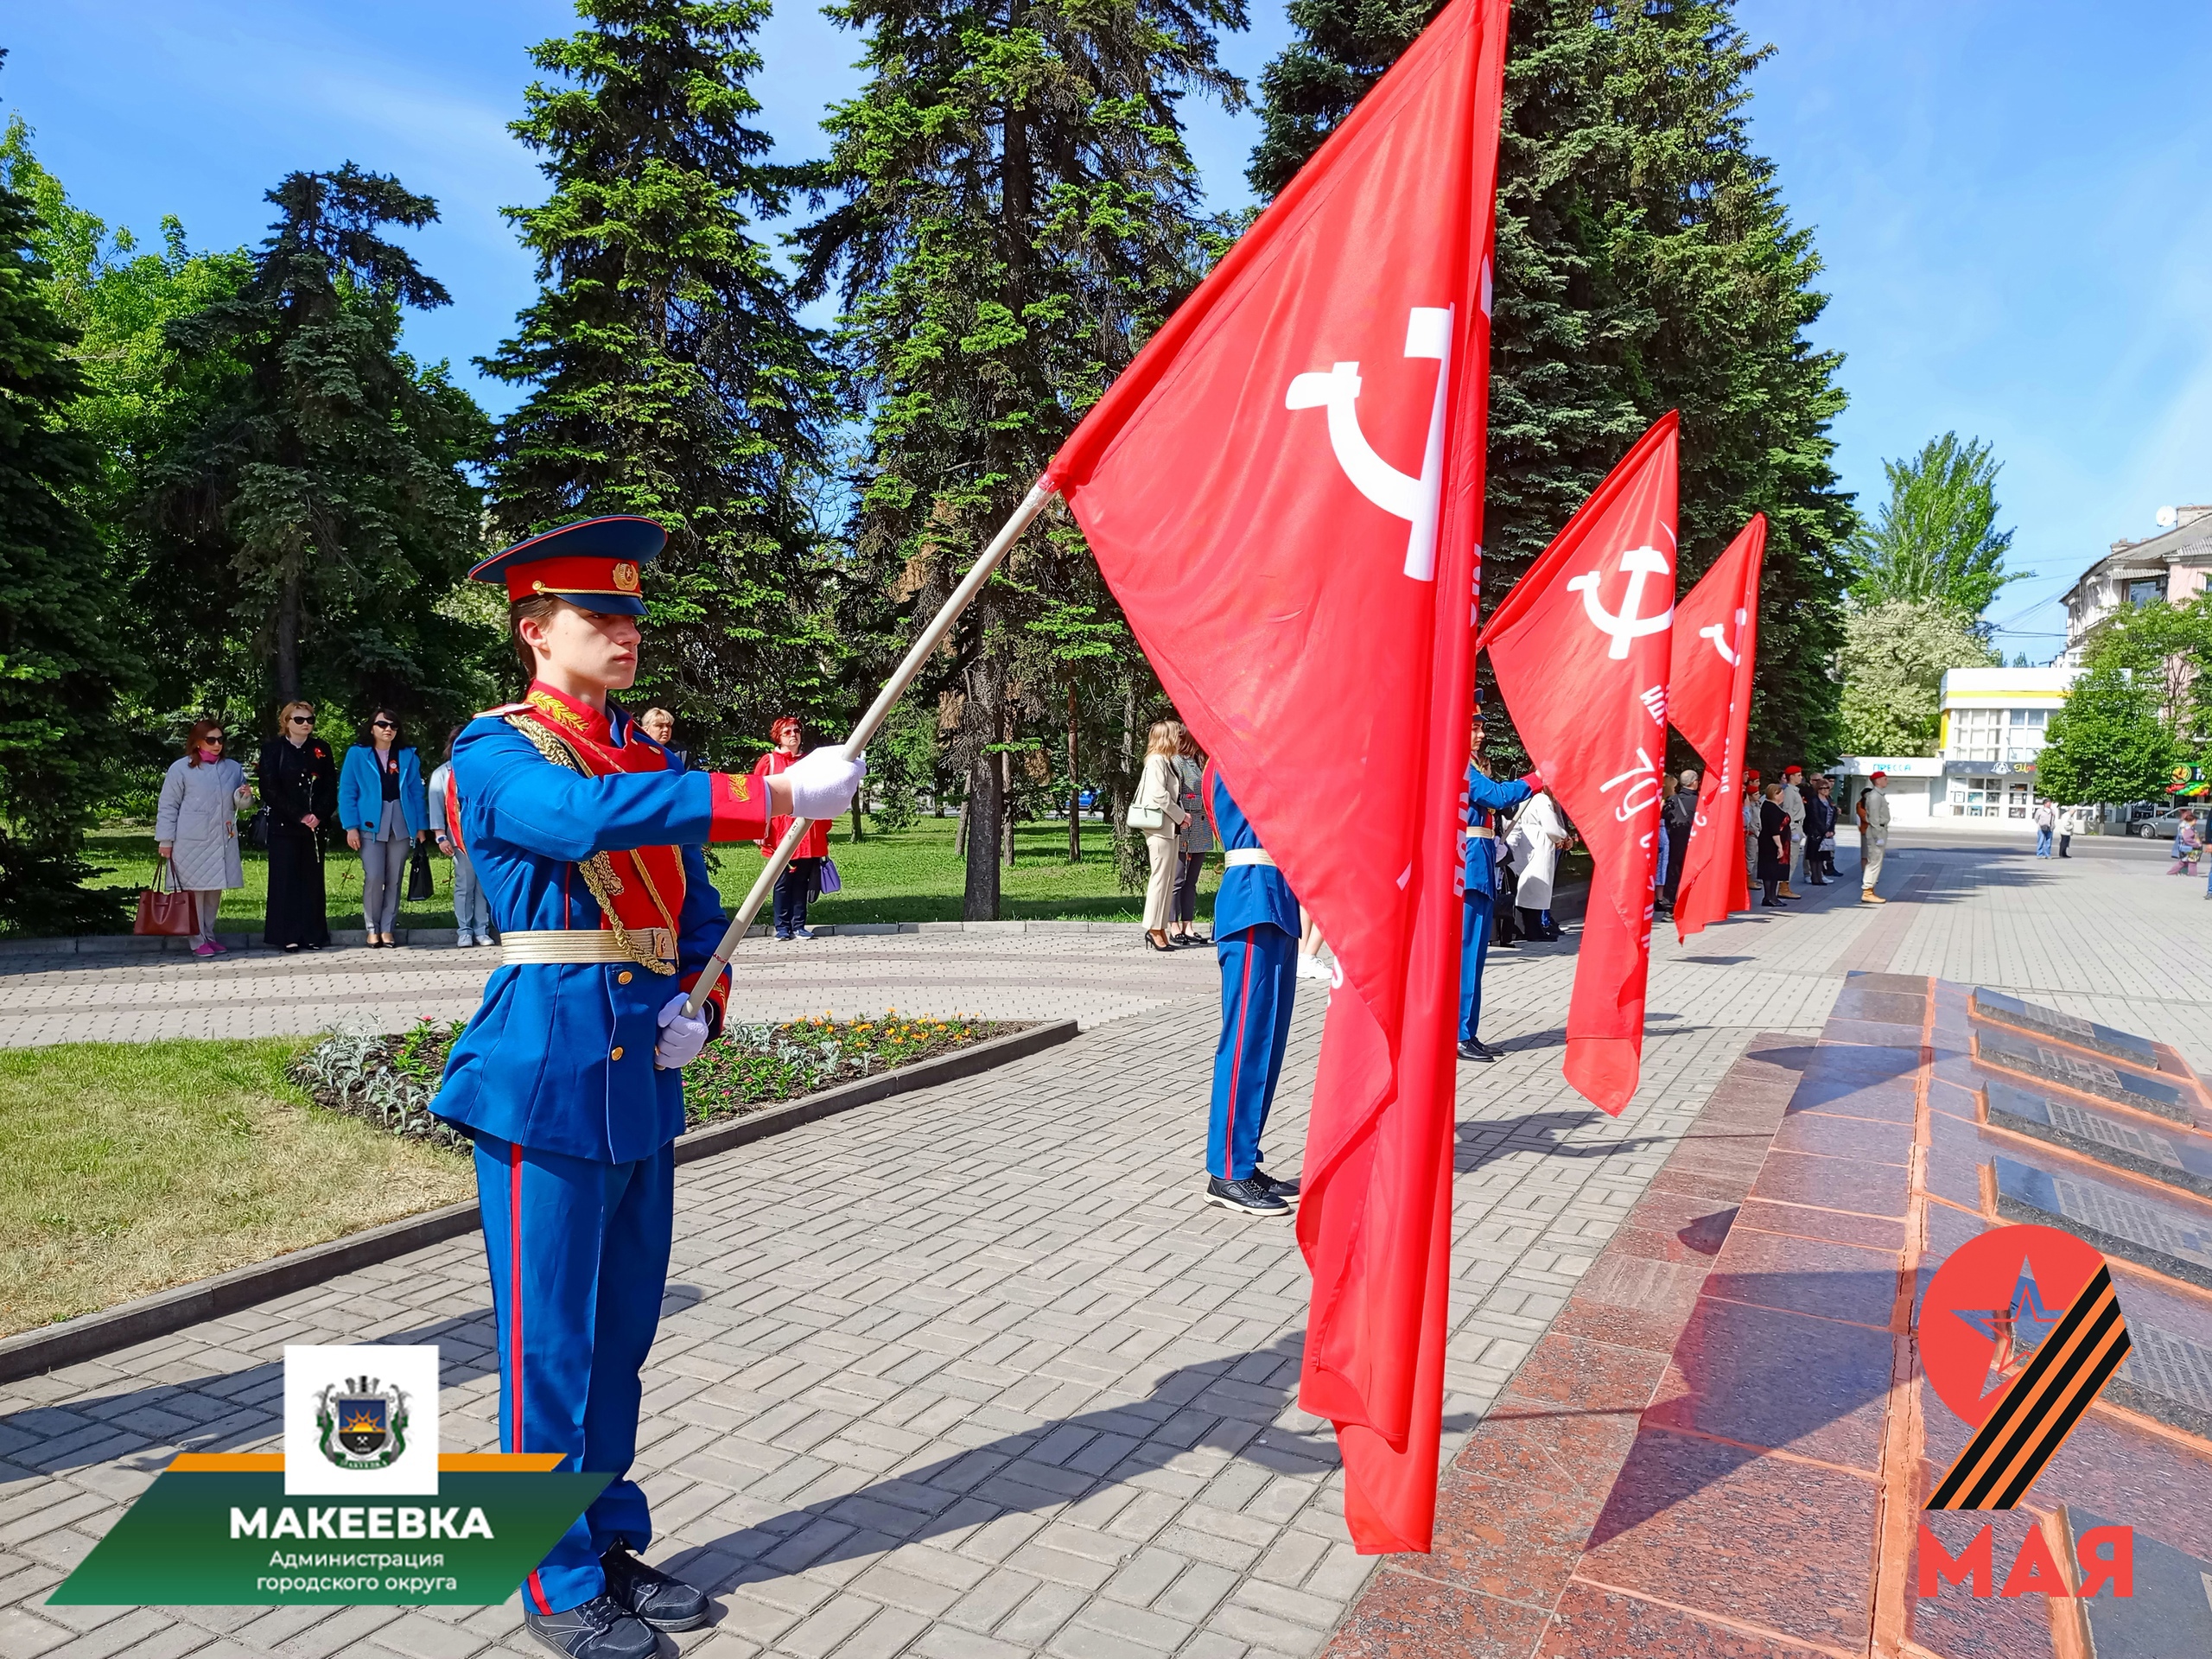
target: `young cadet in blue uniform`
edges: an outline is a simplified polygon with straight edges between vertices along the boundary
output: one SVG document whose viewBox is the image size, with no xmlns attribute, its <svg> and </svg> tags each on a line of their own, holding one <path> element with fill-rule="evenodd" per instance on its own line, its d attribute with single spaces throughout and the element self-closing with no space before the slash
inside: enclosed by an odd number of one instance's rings
<svg viewBox="0 0 2212 1659">
<path fill-rule="evenodd" d="M 1258 1167 L 1259 1144 L 1281 1071 L 1294 993 L 1300 921 L 1299 904 L 1215 767 L 1209 765 L 1201 780 L 1202 798 L 1217 837 L 1225 852 L 1226 868 L 1215 900 L 1213 931 L 1223 981 L 1223 1027 L 1215 1059 L 1208 1138 L 1206 1201 L 1253 1215 L 1286 1215 L 1299 1194 L 1298 1183 L 1276 1180 Z"/>
<path fill-rule="evenodd" d="M 821 749 L 774 779 L 671 768 L 662 750 L 607 696 L 633 683 L 639 645 L 639 570 L 663 546 L 664 531 L 643 518 L 591 519 L 531 538 L 483 563 L 472 575 L 506 583 L 516 646 L 531 680 L 524 701 L 479 715 L 460 734 L 451 760 L 460 828 L 499 931 L 505 957 L 449 1058 L 435 1111 L 472 1137 L 493 1289 L 501 1381 L 500 1446 L 510 1452 L 560 1452 L 562 1465 L 616 1477 L 524 1582 L 524 1618 L 535 1637 L 572 1659 L 640 1659 L 656 1650 L 656 1630 L 696 1629 L 709 1614 L 703 1593 L 638 1560 L 652 1532 L 645 1494 L 626 1476 L 636 1446 L 641 1370 L 655 1333 L 672 1242 L 672 1141 L 683 1126 L 681 1070 L 720 1027 L 723 988 L 694 1020 L 682 1009 L 725 924 L 702 843 L 758 840 L 777 814 L 832 819 L 849 804 L 863 767 Z"/>
<path fill-rule="evenodd" d="M 1465 828 L 1462 881 L 1464 896 L 1459 1055 L 1466 1060 L 1495 1061 L 1498 1053 L 1478 1040 L 1482 981 L 1491 936 L 1496 882 L 1497 813 L 1528 799 L 1541 785 L 1533 772 L 1520 779 L 1499 783 L 1481 768 L 1485 724 L 1478 714 L 1471 720 L 1469 763 L 1462 815 Z"/>
</svg>

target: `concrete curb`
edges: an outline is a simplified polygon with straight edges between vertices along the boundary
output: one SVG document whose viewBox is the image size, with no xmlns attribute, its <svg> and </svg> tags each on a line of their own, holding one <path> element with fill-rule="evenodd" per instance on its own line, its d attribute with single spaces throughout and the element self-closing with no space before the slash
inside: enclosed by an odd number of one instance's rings
<svg viewBox="0 0 2212 1659">
<path fill-rule="evenodd" d="M 1095 931 L 1131 932 L 1141 929 L 1141 922 L 1020 919 L 987 922 L 938 921 L 925 922 L 822 924 L 812 927 L 814 933 L 826 937 L 893 936 L 922 933 L 1077 933 Z M 190 954 L 190 940 L 122 934 L 0 939 L 0 959 L 27 957 Z M 449 928 L 396 930 L 395 937 L 404 945 L 454 947 L 457 931 Z M 276 956 L 284 953 L 260 944 L 257 934 L 219 934 L 214 937 L 231 951 Z M 331 948 L 365 946 L 366 935 L 362 930 L 333 930 Z M 755 922 L 747 933 L 749 939 L 772 937 L 772 925 Z"/>
<path fill-rule="evenodd" d="M 0 1339 L 0 1382 L 10 1382 L 111 1352 L 479 1229 L 479 1205 L 467 1200 L 136 1300 L 101 1312 Z M 1052 1021 L 689 1133 L 675 1142 L 675 1162 L 684 1166 L 874 1102 L 970 1077 L 1071 1040 L 1078 1033 L 1075 1020 Z"/>
</svg>

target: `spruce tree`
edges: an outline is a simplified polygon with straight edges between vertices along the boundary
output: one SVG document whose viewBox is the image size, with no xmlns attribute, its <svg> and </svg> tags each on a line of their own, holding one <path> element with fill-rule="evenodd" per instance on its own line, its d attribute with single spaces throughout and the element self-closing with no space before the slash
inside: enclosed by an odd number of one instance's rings
<svg viewBox="0 0 2212 1659">
<path fill-rule="evenodd" d="M 843 0 L 829 15 L 866 35 L 867 86 L 825 123 L 834 143 L 821 179 L 836 204 L 801 233 L 806 294 L 836 289 L 845 307 L 840 343 L 870 424 L 855 546 L 909 610 L 931 608 L 1020 501 L 1060 440 L 1207 263 L 1210 230 L 1177 111 L 1187 90 L 1241 104 L 1242 86 L 1215 61 L 1215 30 L 1244 26 L 1242 0 L 1131 0 L 1101 7 L 1057 0 Z M 1033 719 L 1060 702 L 1083 651 L 1119 617 L 1078 540 L 1033 532 L 964 618 L 943 678 L 961 709 L 953 758 L 966 780 L 968 855 L 963 916 L 997 915 L 1004 753 L 1037 741 L 1017 729 L 1025 704 Z"/>
<path fill-rule="evenodd" d="M 29 200 L 0 187 L 0 931 L 73 932 L 98 926 L 115 913 L 115 895 L 83 888 L 82 829 L 111 778 L 117 745 L 118 698 L 133 675 L 119 622 L 124 597 L 114 590 L 105 546 L 78 502 L 95 486 L 98 459 L 68 417 L 86 384 L 71 354 L 77 335 L 55 313 L 44 289 L 49 272 L 33 250 L 41 230 Z"/>
<path fill-rule="evenodd" d="M 582 517 L 634 512 L 668 528 L 670 545 L 645 575 L 653 638 L 637 695 L 674 707 L 694 743 L 713 749 L 765 736 L 777 714 L 818 700 L 827 642 L 804 576 L 819 539 L 806 505 L 806 486 L 818 466 L 831 389 L 812 334 L 796 321 L 789 284 L 751 224 L 787 213 L 793 174 L 766 162 L 771 139 L 748 123 L 760 109 L 746 83 L 761 67 L 750 39 L 770 10 L 766 0 L 581 0 L 587 29 L 537 45 L 532 61 L 555 80 L 531 85 L 513 132 L 540 155 L 553 191 L 543 206 L 507 210 L 537 259 L 541 293 L 484 371 L 531 391 L 500 429 L 492 492 L 493 526 L 511 540 Z"/>
<path fill-rule="evenodd" d="M 146 472 L 149 553 L 136 602 L 168 627 L 175 663 L 193 683 L 242 681 L 255 699 L 279 702 L 302 695 L 357 709 L 373 700 L 423 716 L 459 713 L 480 699 L 483 632 L 440 608 L 480 548 L 479 495 L 462 469 L 487 447 L 488 423 L 442 364 L 423 370 L 398 346 L 402 310 L 447 304 L 446 290 L 382 234 L 386 226 L 420 226 L 436 218 L 432 200 L 349 162 L 333 173 L 292 173 L 268 194 L 281 213 L 244 286 L 168 324 L 179 415 Z"/>
<path fill-rule="evenodd" d="M 1484 607 L 1492 608 L 1649 421 L 1670 407 L 1682 410 L 1681 588 L 1686 592 L 1754 511 L 1770 516 L 1751 745 L 1755 764 L 1822 763 L 1838 751 L 1840 690 L 1830 666 L 1841 641 L 1842 542 L 1854 522 L 1834 474 L 1828 424 L 1842 406 L 1838 355 L 1812 350 L 1804 335 L 1824 306 L 1810 233 L 1790 226 L 1770 162 L 1751 152 L 1744 121 L 1750 73 L 1766 55 L 1734 23 L 1732 0 L 1652 0 L 1634 8 L 1595 7 L 1581 0 L 1522 0 L 1513 8 L 1501 154 L 1485 528 Z M 1299 37 L 1261 76 L 1263 133 L 1249 175 L 1263 193 L 1280 188 L 1442 6 L 1366 0 L 1293 0 Z M 1492 747 L 1503 746 L 1493 705 Z"/>
</svg>

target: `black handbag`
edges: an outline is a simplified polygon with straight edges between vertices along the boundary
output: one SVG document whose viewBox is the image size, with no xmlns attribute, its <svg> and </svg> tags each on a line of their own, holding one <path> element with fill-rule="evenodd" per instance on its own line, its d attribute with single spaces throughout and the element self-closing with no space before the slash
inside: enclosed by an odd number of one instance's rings
<svg viewBox="0 0 2212 1659">
<path fill-rule="evenodd" d="M 254 816 L 251 822 L 248 833 L 249 843 L 253 849 L 265 853 L 270 849 L 271 836 L 271 811 L 264 805 Z"/>
<path fill-rule="evenodd" d="M 417 841 L 410 859 L 405 897 L 409 902 L 421 902 L 435 897 L 435 877 L 427 843 Z"/>
</svg>

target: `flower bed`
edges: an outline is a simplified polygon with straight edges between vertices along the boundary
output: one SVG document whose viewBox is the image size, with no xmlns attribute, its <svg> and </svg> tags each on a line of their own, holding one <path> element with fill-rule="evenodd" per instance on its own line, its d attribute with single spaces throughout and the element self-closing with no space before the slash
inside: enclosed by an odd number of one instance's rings
<svg viewBox="0 0 2212 1659">
<path fill-rule="evenodd" d="M 895 1011 L 871 1020 L 838 1020 L 828 1015 L 785 1024 L 733 1022 L 683 1073 L 687 1128 L 695 1128 L 935 1056 L 1020 1029 L 1025 1022 L 898 1015 Z M 467 1141 L 434 1116 L 431 1109 L 448 1052 L 462 1026 L 425 1020 L 398 1036 L 332 1033 L 297 1057 L 288 1074 L 319 1106 L 362 1119 L 397 1136 L 458 1147 Z"/>
</svg>

